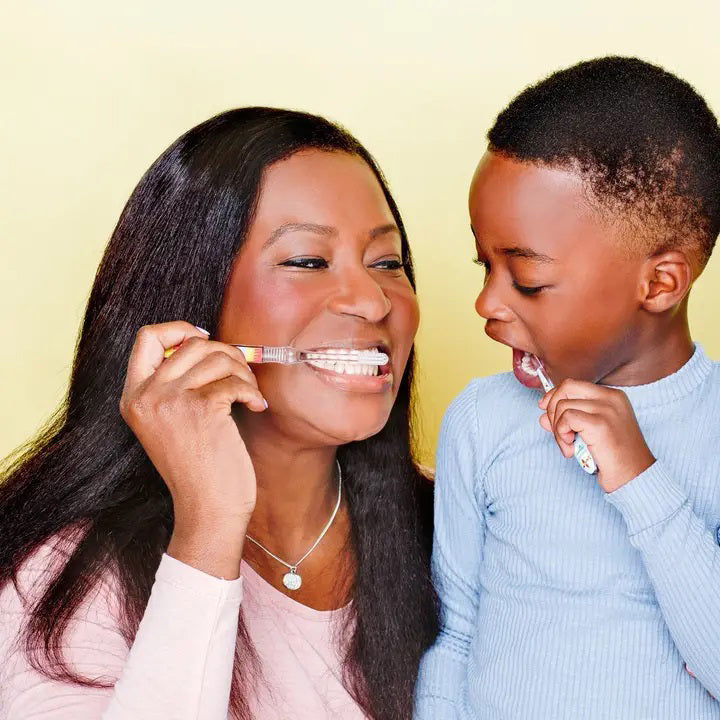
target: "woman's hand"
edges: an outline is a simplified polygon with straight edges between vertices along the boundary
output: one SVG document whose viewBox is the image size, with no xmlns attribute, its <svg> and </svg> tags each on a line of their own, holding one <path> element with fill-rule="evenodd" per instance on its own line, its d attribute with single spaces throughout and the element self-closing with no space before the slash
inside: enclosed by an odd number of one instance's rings
<svg viewBox="0 0 720 720">
<path fill-rule="evenodd" d="M 212 341 L 199 329 L 187 323 L 178 321 L 142 327 L 139 331 L 129 360 L 126 380 L 120 404 L 121 413 L 168 487 L 173 500 L 175 523 L 168 553 L 180 560 L 211 574 L 229 579 L 237 577 L 246 529 L 255 505 L 256 483 L 252 462 L 231 414 L 232 403 L 244 403 L 251 411 L 262 412 L 268 407 L 241 351 L 227 344 Z M 179 346 L 175 352 L 165 360 L 165 350 Z"/>
</svg>

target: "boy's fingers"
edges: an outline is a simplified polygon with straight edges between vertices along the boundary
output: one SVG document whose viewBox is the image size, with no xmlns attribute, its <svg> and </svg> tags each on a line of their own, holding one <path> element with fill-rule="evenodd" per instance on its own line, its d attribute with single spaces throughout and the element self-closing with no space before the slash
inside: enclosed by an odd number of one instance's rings
<svg viewBox="0 0 720 720">
<path fill-rule="evenodd" d="M 623 395 L 622 391 L 616 389 L 584 381 L 580 381 L 571 379 L 567 379 L 551 390 L 541 399 L 539 404 L 542 409 L 546 409 L 554 401 L 556 402 L 561 399 L 571 399 L 608 400 L 617 396 Z"/>
<path fill-rule="evenodd" d="M 584 403 L 590 403 L 596 408 L 607 405 L 613 402 L 615 390 L 613 389 L 577 381 L 565 381 L 558 387 L 544 408 L 553 423 L 560 403 L 569 402 L 578 407 L 588 407 Z"/>
<path fill-rule="evenodd" d="M 139 329 L 128 363 L 127 382 L 128 387 L 134 387 L 146 381 L 163 363 L 165 351 L 169 348 L 180 344 L 187 339 L 195 337 L 207 339 L 208 335 L 198 328 L 189 323 L 182 321 L 176 321 L 145 326 Z"/>
<path fill-rule="evenodd" d="M 554 388 L 549 391 L 545 393 L 538 403 L 539 407 L 544 410 L 546 409 L 548 404 L 558 388 Z"/>
<path fill-rule="evenodd" d="M 556 418 L 553 428 L 553 432 L 559 445 L 563 448 L 569 446 L 572 454 L 573 446 L 576 434 L 582 434 L 586 443 L 591 443 L 600 420 L 599 416 L 595 413 L 579 409 L 575 407 L 571 407 L 562 411 Z"/>
<path fill-rule="evenodd" d="M 610 409 L 606 403 L 601 400 L 576 399 L 560 398 L 549 407 L 546 412 L 552 425 L 556 425 L 560 416 L 566 411 L 572 409 L 576 409 L 594 415 L 602 416 L 605 411 Z"/>
<path fill-rule="evenodd" d="M 575 433 L 572 433 L 568 436 L 563 436 L 557 433 L 553 427 L 547 414 L 543 414 L 540 418 L 540 424 L 545 430 L 553 434 L 555 440 L 564 456 L 571 457 L 574 451 L 573 445 Z"/>
</svg>

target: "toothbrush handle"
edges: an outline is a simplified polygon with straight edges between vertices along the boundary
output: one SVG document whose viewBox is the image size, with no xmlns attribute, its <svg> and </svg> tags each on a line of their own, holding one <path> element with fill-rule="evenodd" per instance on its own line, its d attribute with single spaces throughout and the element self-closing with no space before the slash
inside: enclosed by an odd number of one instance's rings
<svg viewBox="0 0 720 720">
<path fill-rule="evenodd" d="M 291 364 L 302 362 L 301 353 L 293 348 L 285 346 L 253 346 L 233 345 L 243 352 L 248 363 L 261 364 L 268 363 Z"/>
<path fill-rule="evenodd" d="M 574 455 L 579 465 L 589 474 L 594 474 L 598 472 L 597 465 L 585 442 L 578 433 L 576 435 L 574 442 Z"/>
</svg>

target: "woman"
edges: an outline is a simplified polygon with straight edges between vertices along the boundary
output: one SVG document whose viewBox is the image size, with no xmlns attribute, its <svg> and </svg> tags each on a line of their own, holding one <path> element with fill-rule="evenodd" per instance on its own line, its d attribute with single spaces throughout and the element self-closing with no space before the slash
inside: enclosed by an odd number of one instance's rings
<svg viewBox="0 0 720 720">
<path fill-rule="evenodd" d="M 343 717 L 410 718 L 418 661 L 436 634 L 435 598 L 428 573 L 432 492 L 412 461 L 411 448 L 412 344 L 418 320 L 409 247 L 398 210 L 372 157 L 348 132 L 314 115 L 264 108 L 247 108 L 224 113 L 187 132 L 153 164 L 131 196 L 105 253 L 89 300 L 65 406 L 41 437 L 11 465 L 0 488 L 0 713 L 11 720 L 28 717 L 56 719 Z M 377 348 L 390 356 L 385 367 L 249 364 L 232 343 L 343 349 Z"/>
</svg>

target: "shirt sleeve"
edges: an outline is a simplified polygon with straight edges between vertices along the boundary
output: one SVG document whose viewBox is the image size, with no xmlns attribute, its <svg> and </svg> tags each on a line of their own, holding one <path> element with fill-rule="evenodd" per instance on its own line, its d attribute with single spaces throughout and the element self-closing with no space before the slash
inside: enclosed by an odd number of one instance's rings
<svg viewBox="0 0 720 720">
<path fill-rule="evenodd" d="M 416 697 L 416 720 L 450 720 L 456 717 L 465 682 L 470 645 L 474 635 L 478 601 L 479 575 L 483 557 L 485 527 L 482 496 L 478 497 L 477 449 L 478 445 L 476 394 L 472 385 L 448 410 L 443 421 L 438 446 L 435 494 L 435 524 L 432 559 L 433 576 L 441 605 L 441 629 L 435 644 L 426 653 L 421 662 Z"/>
<path fill-rule="evenodd" d="M 242 597 L 242 580 L 227 581 L 210 576 L 167 555 L 163 555 L 145 612 L 131 649 L 121 633 L 112 597 L 104 584 L 93 592 L 74 619 L 65 637 L 64 652 L 72 667 L 82 675 L 110 684 L 109 688 L 91 688 L 49 679 L 30 666 L 24 652 L 17 642 L 17 631 L 26 618 L 26 607 L 12 585 L 6 587 L 0 597 L 0 717 L 9 720 L 158 720 L 227 720 L 239 610 Z"/>
<path fill-rule="evenodd" d="M 656 461 L 650 468 L 627 484 L 606 496 L 606 500 L 618 509 L 625 519 L 631 543 L 640 551 L 667 627 L 688 668 L 713 696 L 720 697 L 720 567 L 720 550 L 715 535 L 693 510 L 688 495 L 673 479 L 660 461 Z"/>
</svg>

